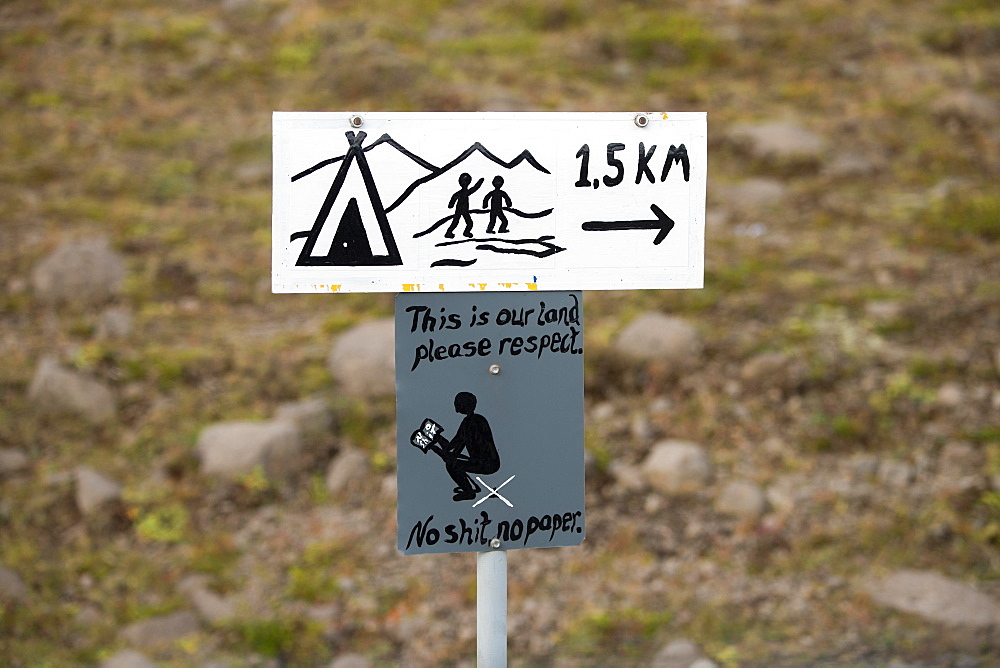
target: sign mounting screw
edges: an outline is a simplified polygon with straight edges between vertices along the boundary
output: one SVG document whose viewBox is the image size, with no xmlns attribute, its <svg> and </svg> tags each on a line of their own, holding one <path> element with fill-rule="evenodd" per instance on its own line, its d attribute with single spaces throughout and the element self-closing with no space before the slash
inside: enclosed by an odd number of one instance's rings
<svg viewBox="0 0 1000 668">
<path fill-rule="evenodd" d="M 647 126 L 649 122 L 648 116 L 645 114 L 637 114 L 634 118 L 634 122 L 637 127 L 643 128 Z"/>
<path fill-rule="evenodd" d="M 364 120 L 361 116 L 357 115 L 353 115 L 350 119 L 350 125 L 354 128 L 359 128 L 364 124 Z"/>
<path fill-rule="evenodd" d="M 490 540 L 490 547 L 493 549 L 500 549 L 502 544 L 499 538 L 494 538 Z"/>
<path fill-rule="evenodd" d="M 489 366 L 488 370 L 489 374 L 493 375 L 497 375 L 499 374 L 501 370 L 499 365 L 497 364 L 493 364 Z"/>
</svg>

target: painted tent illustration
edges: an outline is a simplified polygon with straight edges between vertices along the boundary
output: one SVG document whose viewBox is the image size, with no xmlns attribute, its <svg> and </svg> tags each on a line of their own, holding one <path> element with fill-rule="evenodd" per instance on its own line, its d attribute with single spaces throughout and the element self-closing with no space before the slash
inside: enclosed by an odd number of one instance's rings
<svg viewBox="0 0 1000 668">
<path fill-rule="evenodd" d="M 366 132 L 345 132 L 350 146 L 344 157 L 337 174 L 310 230 L 291 234 L 291 240 L 305 238 L 305 243 L 296 262 L 296 266 L 393 266 L 402 265 L 402 260 L 362 147 Z M 366 197 L 352 196 L 352 191 L 359 191 L 358 176 L 363 184 Z M 331 220 L 337 221 L 335 226 L 327 226 Z M 372 239 L 376 228 L 380 236 Z M 345 188 L 345 182 L 355 186 Z"/>
</svg>

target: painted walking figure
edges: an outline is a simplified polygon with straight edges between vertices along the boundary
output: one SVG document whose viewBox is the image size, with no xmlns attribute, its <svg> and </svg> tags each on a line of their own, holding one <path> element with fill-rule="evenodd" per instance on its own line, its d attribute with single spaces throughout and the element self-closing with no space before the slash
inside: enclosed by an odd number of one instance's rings
<svg viewBox="0 0 1000 668">
<path fill-rule="evenodd" d="M 488 233 L 494 233 L 495 229 L 495 225 L 498 218 L 502 221 L 499 229 L 499 233 L 504 233 L 508 232 L 508 221 L 506 216 L 503 211 L 504 203 L 508 207 L 512 206 L 512 200 L 507 193 L 501 189 L 504 184 L 504 179 L 498 175 L 492 180 L 493 190 L 487 194 L 482 205 L 489 208 L 490 216 L 490 221 L 487 230 Z"/>
<path fill-rule="evenodd" d="M 455 211 L 449 228 L 445 235 L 448 238 L 454 238 L 460 217 L 466 221 L 466 227 L 463 236 L 471 238 L 473 223 L 470 214 L 470 195 L 480 188 L 483 182 L 482 177 L 472 188 L 468 188 L 473 178 L 467 173 L 462 173 L 458 180 L 461 189 L 453 194 L 448 204 L 449 208 L 454 207 Z"/>
<path fill-rule="evenodd" d="M 441 457 L 448 473 L 456 483 L 453 501 L 472 500 L 482 490 L 469 474 L 491 474 L 500 470 L 500 459 L 489 424 L 485 417 L 476 413 L 477 399 L 473 393 L 460 392 L 455 396 L 454 405 L 456 413 L 465 415 L 454 436 L 449 440 L 441 435 L 442 426 L 431 419 L 425 419 L 420 429 L 412 434 L 410 442 L 424 452 L 433 451 Z"/>
</svg>

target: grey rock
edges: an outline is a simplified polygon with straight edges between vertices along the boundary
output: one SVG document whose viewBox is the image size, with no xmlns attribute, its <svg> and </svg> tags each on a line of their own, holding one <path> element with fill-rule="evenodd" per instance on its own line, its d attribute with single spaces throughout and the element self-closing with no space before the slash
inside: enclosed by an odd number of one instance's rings
<svg viewBox="0 0 1000 668">
<path fill-rule="evenodd" d="M 668 316 L 661 313 L 651 312 L 639 316 L 625 327 L 617 336 L 613 345 L 614 351 L 623 358 L 636 361 L 664 363 L 669 369 L 682 370 L 692 368 L 701 356 L 702 342 L 695 328 L 688 322 L 680 318 Z"/>
<path fill-rule="evenodd" d="M 115 339 L 128 337 L 131 334 L 133 326 L 133 317 L 129 309 L 122 307 L 111 307 L 102 312 L 98 320 L 95 334 L 98 339 Z"/>
<path fill-rule="evenodd" d="M 737 125 L 728 133 L 731 139 L 744 147 L 755 158 L 766 161 L 789 162 L 799 163 L 803 162 L 820 163 L 825 149 L 825 143 L 819 135 L 792 122 L 780 121 L 769 121 L 762 123 L 746 123 Z"/>
<path fill-rule="evenodd" d="M 711 660 L 707 658 L 700 658 L 693 662 L 690 666 L 690 668 L 718 668 L 718 664 Z"/>
<path fill-rule="evenodd" d="M 339 336 L 332 346 L 328 361 L 328 367 L 344 392 L 350 395 L 364 398 L 393 395 L 395 388 L 394 343 L 394 318 L 384 318 L 355 326 Z"/>
<path fill-rule="evenodd" d="M 878 469 L 878 477 L 880 481 L 889 486 L 901 488 L 906 486 L 912 482 L 914 477 L 913 467 L 906 462 L 895 460 L 885 460 L 880 463 Z"/>
<path fill-rule="evenodd" d="M 369 471 L 368 459 L 363 452 L 355 448 L 345 447 L 330 463 L 326 477 L 326 487 L 332 494 L 340 494 L 347 490 L 353 481 L 366 477 Z"/>
<path fill-rule="evenodd" d="M 753 211 L 777 204 L 787 199 L 788 195 L 788 187 L 779 180 L 767 178 L 750 178 L 727 188 L 723 192 L 725 200 L 730 206 L 743 211 Z"/>
<path fill-rule="evenodd" d="M 756 519 L 763 515 L 766 509 L 767 503 L 764 493 L 759 486 L 752 482 L 741 480 L 735 480 L 727 483 L 723 486 L 715 503 L 715 509 L 720 513 L 746 519 Z"/>
<path fill-rule="evenodd" d="M 145 619 L 128 625 L 120 632 L 120 636 L 131 645 L 144 648 L 171 643 L 185 636 L 200 631 L 200 626 L 197 616 L 191 611 L 182 611 L 173 614 Z"/>
<path fill-rule="evenodd" d="M 948 493 L 956 493 L 972 490 L 986 485 L 986 457 L 984 451 L 973 443 L 962 441 L 954 441 L 946 444 L 942 449 L 939 460 L 937 474 L 934 481 L 934 485 L 937 490 Z"/>
<path fill-rule="evenodd" d="M 904 308 L 902 303 L 897 301 L 883 300 L 875 300 L 866 303 L 864 309 L 867 316 L 878 322 L 890 322 L 899 318 L 904 314 Z"/>
<path fill-rule="evenodd" d="M 329 664 L 329 668 L 371 668 L 372 664 L 367 658 L 359 654 L 346 654 L 337 658 Z"/>
<path fill-rule="evenodd" d="M 751 389 L 757 391 L 764 391 L 771 388 L 776 388 L 787 392 L 795 389 L 805 382 L 807 375 L 807 369 L 801 361 L 781 352 L 772 351 L 759 353 L 745 362 L 740 371 L 740 379 Z"/>
<path fill-rule="evenodd" d="M 105 660 L 100 664 L 101 668 L 156 668 L 156 664 L 151 661 L 144 655 L 134 650 L 124 650 L 117 653 Z"/>
<path fill-rule="evenodd" d="M 76 483 L 75 496 L 77 507 L 83 515 L 90 515 L 106 505 L 121 500 L 122 486 L 91 468 L 82 466 L 76 469 L 75 474 Z"/>
<path fill-rule="evenodd" d="M 10 568 L 0 565 L 0 602 L 7 604 L 15 604 L 27 602 L 29 594 L 28 588 L 24 582 L 18 574 Z"/>
<path fill-rule="evenodd" d="M 227 598 L 220 595 L 209 589 L 206 576 L 194 575 L 185 578 L 179 583 L 178 588 L 188 599 L 195 608 L 202 619 L 211 624 L 222 622 L 234 618 L 235 614 L 235 604 Z"/>
<path fill-rule="evenodd" d="M 268 476 L 280 476 L 295 470 L 301 462 L 302 444 L 301 435 L 296 425 L 283 421 L 235 421 L 217 423 L 203 429 L 198 438 L 196 449 L 200 456 L 202 472 L 232 478 L 250 473 L 260 466 Z"/>
<path fill-rule="evenodd" d="M 106 237 L 65 242 L 36 265 L 32 272 L 31 281 L 35 294 L 43 300 L 55 302 L 98 303 L 108 300 L 120 293 L 125 275 L 125 265 L 123 257 L 112 250 Z"/>
<path fill-rule="evenodd" d="M 954 91 L 945 95 L 933 103 L 931 107 L 931 112 L 940 119 L 957 121 L 967 126 L 987 126 L 995 124 L 1000 118 L 1000 105 L 990 98 L 972 91 L 964 90 L 962 91 Z"/>
<path fill-rule="evenodd" d="M 329 434 L 333 427 L 333 414 L 326 402 L 319 398 L 313 398 L 300 401 L 283 404 L 278 407 L 275 413 L 275 420 L 291 422 L 297 426 L 304 438 L 317 437 Z"/>
<path fill-rule="evenodd" d="M 705 450 L 698 444 L 676 440 L 667 440 L 656 444 L 641 465 L 642 473 L 646 481 L 652 488 L 667 494 L 685 493 L 699 491 L 709 482 L 712 476 L 712 464 Z"/>
<path fill-rule="evenodd" d="M 81 417 L 92 424 L 99 424 L 111 421 L 117 413 L 117 403 L 111 390 L 102 382 L 61 366 L 55 358 L 45 357 L 40 362 L 29 388 L 29 397 L 37 410 L 43 413 L 51 414 L 70 413 Z"/>
<path fill-rule="evenodd" d="M 943 406 L 954 408 L 960 406 L 965 400 L 966 394 L 963 388 L 960 384 L 953 382 L 947 382 L 939 388 L 936 396 L 937 402 Z"/>
<path fill-rule="evenodd" d="M 975 588 L 932 571 L 900 570 L 882 578 L 866 582 L 863 587 L 876 603 L 900 611 L 917 615 L 927 620 L 950 627 L 956 627 L 974 631 L 996 630 L 1000 624 L 1000 604 Z"/>
<path fill-rule="evenodd" d="M 27 470 L 30 463 L 28 456 L 22 451 L 18 449 L 8 448 L 0 448 L 0 479 L 18 474 Z"/>
<path fill-rule="evenodd" d="M 690 668 L 696 662 L 704 658 L 704 653 L 697 644 L 687 639 L 676 639 L 664 646 L 655 656 L 651 664 L 651 668 Z"/>
<path fill-rule="evenodd" d="M 823 174 L 834 179 L 846 179 L 872 176 L 884 169 L 884 165 L 865 156 L 851 153 L 837 155 L 823 168 Z"/>
</svg>

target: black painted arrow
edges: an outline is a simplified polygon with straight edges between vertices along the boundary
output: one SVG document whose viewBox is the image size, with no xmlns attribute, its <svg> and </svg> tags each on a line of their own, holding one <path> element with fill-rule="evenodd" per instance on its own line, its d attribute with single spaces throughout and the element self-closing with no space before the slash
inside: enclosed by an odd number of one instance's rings
<svg viewBox="0 0 1000 668">
<path fill-rule="evenodd" d="M 586 231 L 636 230 L 655 229 L 659 230 L 653 241 L 654 246 L 660 244 L 675 226 L 674 220 L 667 216 L 657 205 L 653 204 L 649 208 L 658 218 L 651 220 L 611 221 L 589 221 L 583 223 L 582 229 Z"/>
</svg>

